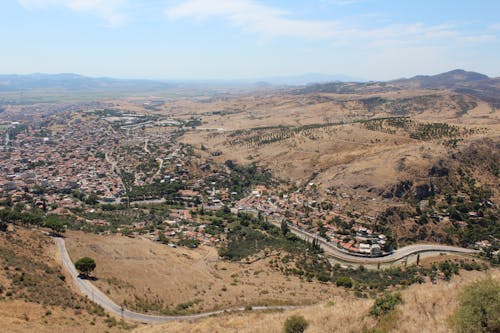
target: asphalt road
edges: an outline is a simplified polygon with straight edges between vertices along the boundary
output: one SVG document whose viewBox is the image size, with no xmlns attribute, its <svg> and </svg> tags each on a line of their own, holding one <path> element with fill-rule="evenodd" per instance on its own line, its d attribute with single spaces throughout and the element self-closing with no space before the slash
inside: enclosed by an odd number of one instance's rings
<svg viewBox="0 0 500 333">
<path fill-rule="evenodd" d="M 75 283 L 81 292 L 91 300 L 101 306 L 106 310 L 125 319 L 146 323 L 163 323 L 171 321 L 188 320 L 198 319 L 227 312 L 245 311 L 245 308 L 235 308 L 223 310 L 202 313 L 193 315 L 177 316 L 162 316 L 150 315 L 129 311 L 116 304 L 88 280 L 79 278 L 77 272 L 65 246 L 65 242 L 63 238 L 53 237 L 56 243 L 60 254 L 63 265 L 67 269 Z M 279 309 L 286 310 L 300 308 L 297 306 L 253 306 L 251 310 L 262 310 Z"/>
<path fill-rule="evenodd" d="M 336 258 L 346 262 L 355 263 L 359 264 L 360 263 L 370 264 L 387 263 L 398 261 L 410 255 L 426 252 L 453 253 L 473 254 L 479 251 L 460 247 L 436 244 L 415 244 L 397 249 L 392 253 L 388 255 L 380 257 L 367 257 L 355 255 L 340 249 L 333 244 L 329 243 L 315 235 L 289 224 L 289 227 L 292 232 L 301 238 L 307 240 L 318 239 L 319 244 L 326 253 Z"/>
</svg>

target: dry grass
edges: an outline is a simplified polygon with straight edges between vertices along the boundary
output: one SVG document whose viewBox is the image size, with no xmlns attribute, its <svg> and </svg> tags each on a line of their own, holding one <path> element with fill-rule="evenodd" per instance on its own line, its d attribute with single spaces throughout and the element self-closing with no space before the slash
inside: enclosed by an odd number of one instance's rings
<svg viewBox="0 0 500 333">
<path fill-rule="evenodd" d="M 137 333 L 176 332 L 260 332 L 265 333 L 282 332 L 284 321 L 290 316 L 296 314 L 302 315 L 311 323 L 306 333 L 321 332 L 362 332 L 363 328 L 371 328 L 377 326 L 377 321 L 368 314 L 373 300 L 352 298 L 352 296 L 333 297 L 335 304 L 332 306 L 327 303 L 296 310 L 279 313 L 256 313 L 233 314 L 210 318 L 191 323 L 187 322 L 170 323 L 165 325 L 148 326 L 137 329 Z M 405 332 L 409 333 L 420 332 L 451 333 L 447 320 L 457 305 L 457 298 L 463 287 L 478 279 L 490 274 L 496 279 L 500 279 L 500 271 L 498 269 L 488 272 L 466 272 L 462 271 L 460 276 L 455 277 L 449 282 L 440 281 L 436 284 L 429 283 L 412 286 L 402 292 L 404 303 L 397 308 L 397 312 L 382 323 L 378 323 L 378 328 L 391 328 L 389 332 Z"/>
<path fill-rule="evenodd" d="M 303 315 L 310 324 L 306 332 L 361 332 L 363 327 L 375 325 L 375 320 L 367 315 L 372 302 L 365 300 L 360 300 L 350 296 L 332 298 L 333 306 L 323 305 L 317 305 L 298 310 L 266 313 L 260 312 L 243 313 L 237 314 L 220 316 L 206 319 L 191 323 L 185 322 L 175 322 L 167 325 L 149 326 L 136 330 L 141 333 L 178 332 L 191 332 L 195 333 L 208 332 L 261 333 L 282 332 L 284 323 L 287 318 L 295 314 Z"/>
<path fill-rule="evenodd" d="M 81 297 L 71 283 L 68 275 L 63 275 L 59 262 L 55 259 L 56 248 L 53 241 L 39 230 L 30 230 L 16 226 L 6 233 L 0 231 L 0 287 L 0 332 L 103 332 L 107 330 L 111 332 L 123 331 L 121 327 L 116 326 L 116 322 L 108 317 L 92 303 Z M 99 315 L 94 313 L 93 310 L 99 310 Z"/>
<path fill-rule="evenodd" d="M 104 321 L 106 317 L 100 317 L 92 316 L 84 312 L 75 312 L 75 310 L 65 309 L 58 307 L 45 307 L 38 304 L 19 301 L 0 301 L 0 327 L 2 332 L 26 332 L 49 333 L 55 333 L 106 332 L 104 331 L 113 332 L 129 331 L 116 327 L 109 327 Z"/>
<path fill-rule="evenodd" d="M 76 232 L 68 232 L 66 243 L 73 260 L 86 255 L 95 258 L 97 264 L 96 275 L 99 279 L 94 283 L 119 304 L 126 302 L 127 307 L 143 311 L 147 310 L 156 311 L 163 309 L 175 310 L 178 304 L 190 301 L 200 300 L 198 304 L 192 306 L 189 310 L 201 311 L 250 305 L 310 304 L 344 293 L 330 284 L 303 281 L 295 276 L 285 276 L 280 272 L 269 267 L 268 263 L 272 257 L 247 264 L 219 261 L 215 248 L 203 247 L 194 250 L 182 248 L 173 249 L 167 246 L 145 239 L 137 238 L 133 239 L 121 236 L 101 236 Z"/>
<path fill-rule="evenodd" d="M 322 189 L 332 188 L 338 193 L 346 193 L 351 197 L 345 198 L 337 197 L 336 200 L 342 210 L 354 210 L 365 214 L 374 215 L 385 210 L 388 206 L 396 204 L 398 200 L 382 200 L 379 194 L 402 180 L 411 179 L 418 181 L 428 181 L 428 169 L 449 152 L 447 147 L 432 142 L 422 142 L 402 136 L 370 131 L 355 124 L 317 130 L 318 139 L 312 140 L 303 136 L 299 136 L 257 147 L 227 144 L 228 139 L 223 133 L 215 136 L 206 133 L 190 132 L 184 136 L 183 140 L 197 147 L 204 145 L 211 151 L 220 150 L 224 154 L 216 158 L 220 162 L 230 159 L 245 164 L 256 161 L 262 166 L 270 169 L 273 175 L 285 180 L 298 181 L 302 183 L 310 181 L 314 171 L 318 175 L 311 180 Z"/>
<path fill-rule="evenodd" d="M 201 116 L 204 128 L 221 128 L 225 131 L 213 132 L 198 130 L 188 130 L 181 140 L 198 148 L 205 146 L 209 151 L 196 151 L 201 155 L 222 163 L 229 159 L 245 164 L 255 162 L 268 169 L 279 178 L 302 184 L 312 181 L 322 189 L 332 188 L 338 193 L 347 193 L 349 198 L 335 197 L 341 211 L 353 210 L 365 215 L 376 215 L 384 211 L 387 207 L 402 204 L 397 198 L 382 199 L 380 194 L 403 180 L 412 180 L 415 184 L 428 181 L 428 169 L 439 161 L 447 158 L 451 148 L 441 144 L 443 140 L 425 141 L 414 140 L 400 133 L 391 134 L 368 130 L 359 124 L 350 124 L 319 129 L 315 130 L 313 139 L 300 133 L 287 139 L 262 145 L 240 144 L 230 143 L 234 138 L 228 136 L 232 130 L 281 125 L 293 126 L 357 120 L 372 117 L 398 116 L 387 105 L 372 112 L 359 100 L 374 97 L 380 97 L 390 100 L 403 100 L 415 97 L 418 111 L 412 110 L 408 115 L 420 122 L 442 122 L 482 130 L 458 143 L 458 148 L 465 147 L 472 140 L 488 137 L 497 141 L 500 136 L 500 114 L 484 102 L 476 101 L 478 106 L 460 115 L 460 106 L 454 99 L 454 93 L 443 91 L 400 91 L 373 94 L 344 95 L 326 94 L 292 95 L 273 93 L 266 95 L 245 96 L 213 101 L 207 103 L 185 102 L 186 109 Z M 418 105 L 418 98 L 430 98 L 435 102 L 428 104 Z M 212 151 L 221 151 L 222 155 L 215 157 L 209 156 Z M 227 115 L 213 115 L 213 111 L 227 112 Z"/>
</svg>

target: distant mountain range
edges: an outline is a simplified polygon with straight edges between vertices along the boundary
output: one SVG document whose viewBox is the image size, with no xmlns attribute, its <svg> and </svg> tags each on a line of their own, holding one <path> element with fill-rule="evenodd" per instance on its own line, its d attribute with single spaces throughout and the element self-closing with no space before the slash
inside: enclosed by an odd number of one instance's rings
<svg viewBox="0 0 500 333">
<path fill-rule="evenodd" d="M 337 93 L 341 94 L 348 93 L 373 93 L 397 90 L 428 89 L 446 89 L 455 91 L 459 93 L 471 95 L 481 99 L 496 107 L 500 107 L 500 78 L 491 78 L 483 74 L 457 69 L 451 71 L 435 75 L 420 75 L 410 78 L 399 79 L 385 82 L 376 82 L 372 81 L 363 83 L 359 82 L 350 82 L 344 83 L 340 82 L 320 83 L 307 86 L 298 89 L 296 93 Z"/>
<path fill-rule="evenodd" d="M 262 84 L 265 83 L 273 85 L 295 85 L 295 86 L 311 84 L 315 83 L 336 82 L 364 82 L 368 80 L 366 80 L 341 74 L 330 75 L 326 74 L 314 73 L 307 74 L 294 76 L 281 76 L 271 77 L 259 79 L 258 83 Z"/>
<path fill-rule="evenodd" d="M 223 86 L 255 86 L 259 87 L 273 85 L 285 85 L 298 86 L 312 83 L 333 82 L 341 82 L 364 81 L 360 79 L 343 75 L 329 75 L 314 73 L 296 76 L 271 77 L 251 80 L 215 80 L 211 81 L 207 80 L 148 80 L 126 79 L 118 79 L 103 77 L 99 78 L 89 77 L 71 73 L 59 74 L 40 74 L 19 75 L 0 75 L 0 91 L 12 91 L 54 89 L 73 91 L 114 90 L 129 90 L 150 91 L 170 89 L 176 86 L 183 86 L 183 87 L 204 85 Z"/>
<path fill-rule="evenodd" d="M 76 74 L 31 74 L 27 75 L 0 75 L 0 91 L 46 90 L 84 91 L 97 91 L 101 90 L 112 91 L 116 90 L 137 91 L 153 91 L 169 89 L 171 84 L 164 82 L 148 80 L 135 80 L 104 78 L 96 78 L 88 77 Z"/>
<path fill-rule="evenodd" d="M 19 75 L 0 75 L 0 92 L 19 91 L 33 91 L 54 90 L 64 92 L 140 92 L 159 92 L 181 87 L 185 89 L 202 85 L 206 87 L 232 87 L 260 88 L 270 86 L 299 86 L 295 93 L 313 93 L 322 92 L 345 93 L 379 92 L 391 90 L 406 89 L 447 89 L 477 97 L 482 99 L 497 107 L 500 107 L 500 78 L 490 78 L 483 74 L 458 69 L 444 73 L 430 76 L 424 75 L 384 82 L 364 82 L 360 79 L 342 75 L 307 74 L 298 76 L 278 77 L 265 78 L 260 80 L 210 81 L 164 81 L 129 79 L 99 78 L 88 77 L 76 74 L 41 74 Z"/>
</svg>

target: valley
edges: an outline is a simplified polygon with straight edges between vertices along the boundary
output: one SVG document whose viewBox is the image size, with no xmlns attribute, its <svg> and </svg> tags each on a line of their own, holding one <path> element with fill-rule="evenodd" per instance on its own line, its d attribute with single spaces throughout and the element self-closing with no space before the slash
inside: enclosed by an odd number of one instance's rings
<svg viewBox="0 0 500 333">
<path fill-rule="evenodd" d="M 0 216 L 4 272 L 0 281 L 1 307 L 16 309 L 8 324 L 12 329 L 43 326 L 42 309 L 58 315 L 54 325 L 64 324 L 68 311 L 79 312 L 73 324 L 89 331 L 102 331 L 104 326 L 116 331 L 250 331 L 243 321 L 256 321 L 256 331 L 280 331 L 286 317 L 298 312 L 307 316 L 312 326 L 338 330 L 333 318 L 351 321 L 346 331 L 376 330 L 381 324 L 387 332 L 397 327 L 411 332 L 406 320 L 439 333 L 450 331 L 443 318 L 451 316 L 460 290 L 477 278 L 498 277 L 500 239 L 498 169 L 500 138 L 500 118 L 494 98 L 480 89 L 496 89 L 496 79 L 479 78 L 474 73 L 455 71 L 435 77 L 383 82 L 322 84 L 192 96 L 116 97 L 93 102 L 8 104 L 0 114 L 1 173 Z M 374 300 L 399 291 L 405 301 L 391 317 L 375 318 L 367 314 Z M 90 279 L 79 276 L 72 263 L 89 256 L 97 263 Z M 33 282 L 40 289 L 42 279 L 53 284 L 46 287 L 59 296 L 34 291 Z M 41 275 L 31 276 L 20 261 L 36 266 Z M 436 287 L 451 291 L 444 301 L 437 300 Z M 19 308 L 25 308 L 26 315 L 37 320 L 22 322 Z M 43 249 L 43 253 L 24 253 L 22 247 Z M 180 321 L 162 326 L 144 326 L 168 321 Z M 437 315 L 436 305 L 447 309 Z M 8 249 L 17 243 L 15 253 Z"/>
</svg>

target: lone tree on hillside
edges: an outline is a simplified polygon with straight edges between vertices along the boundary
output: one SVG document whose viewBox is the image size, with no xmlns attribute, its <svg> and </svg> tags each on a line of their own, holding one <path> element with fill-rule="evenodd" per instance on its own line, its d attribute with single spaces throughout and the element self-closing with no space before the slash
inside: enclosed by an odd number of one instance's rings
<svg viewBox="0 0 500 333">
<path fill-rule="evenodd" d="M 95 260 L 89 257 L 83 257 L 81 258 L 75 262 L 75 267 L 80 273 L 82 275 L 86 277 L 89 277 L 92 271 L 96 268 L 96 265 Z"/>
</svg>

